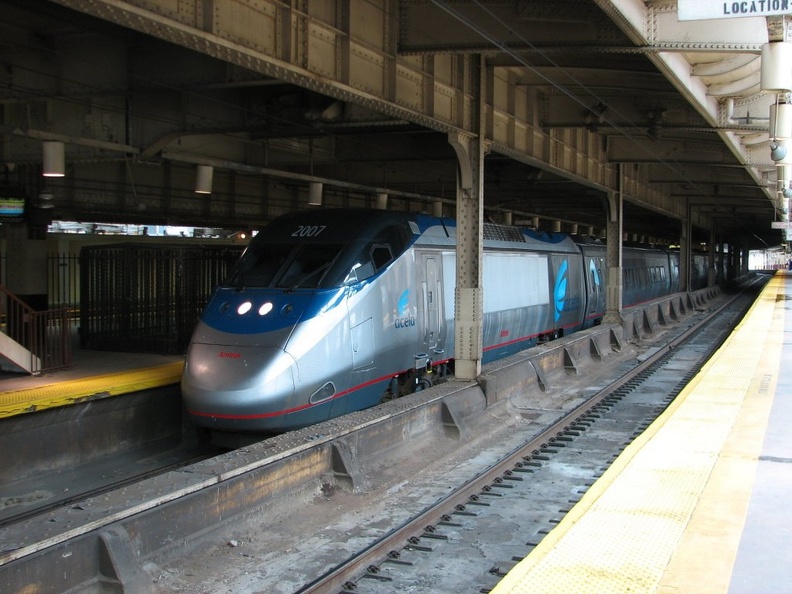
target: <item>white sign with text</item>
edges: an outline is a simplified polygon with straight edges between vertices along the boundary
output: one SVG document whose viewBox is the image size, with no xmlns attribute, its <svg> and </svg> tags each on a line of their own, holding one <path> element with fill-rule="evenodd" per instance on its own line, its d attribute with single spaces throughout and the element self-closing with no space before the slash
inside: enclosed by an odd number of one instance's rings
<svg viewBox="0 0 792 594">
<path fill-rule="evenodd" d="M 678 17 L 679 21 L 749 17 L 757 17 L 775 15 L 792 14 L 792 0 L 678 0 Z"/>
</svg>

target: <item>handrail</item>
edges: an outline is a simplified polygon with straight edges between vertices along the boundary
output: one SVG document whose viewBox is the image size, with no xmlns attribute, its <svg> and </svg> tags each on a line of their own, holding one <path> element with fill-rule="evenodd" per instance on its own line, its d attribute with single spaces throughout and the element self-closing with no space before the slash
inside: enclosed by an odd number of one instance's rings
<svg viewBox="0 0 792 594">
<path fill-rule="evenodd" d="M 35 374 L 71 366 L 71 347 L 68 308 L 62 308 L 37 311 L 4 286 L 0 284 L 0 292 L 5 298 L 5 318 L 2 331 L 30 353 L 29 372 Z"/>
</svg>

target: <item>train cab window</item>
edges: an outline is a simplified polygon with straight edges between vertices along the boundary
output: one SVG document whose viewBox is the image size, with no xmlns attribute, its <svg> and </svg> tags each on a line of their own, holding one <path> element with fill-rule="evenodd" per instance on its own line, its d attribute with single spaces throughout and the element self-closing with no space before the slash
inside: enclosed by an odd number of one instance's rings
<svg viewBox="0 0 792 594">
<path fill-rule="evenodd" d="M 266 287 L 270 285 L 275 275 L 286 260 L 292 247 L 288 245 L 264 245 L 253 241 L 245 251 L 233 271 L 231 277 L 224 283 L 229 286 L 244 287 Z"/>
<path fill-rule="evenodd" d="M 316 288 L 322 280 L 324 274 L 334 261 L 343 246 L 336 245 L 312 244 L 254 244 L 244 253 L 227 285 L 241 287 L 274 287 L 291 289 L 302 288 Z"/>
<path fill-rule="evenodd" d="M 315 288 L 319 287 L 324 275 L 330 267 L 341 250 L 342 246 L 336 246 L 321 244 L 302 244 L 295 249 L 290 258 L 284 265 L 275 283 L 276 287 L 289 289 L 304 288 Z"/>
</svg>

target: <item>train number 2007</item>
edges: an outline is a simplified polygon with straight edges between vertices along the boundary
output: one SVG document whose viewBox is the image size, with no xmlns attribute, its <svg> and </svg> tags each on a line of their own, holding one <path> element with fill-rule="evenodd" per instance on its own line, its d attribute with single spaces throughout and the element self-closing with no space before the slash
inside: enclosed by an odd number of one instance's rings
<svg viewBox="0 0 792 594">
<path fill-rule="evenodd" d="M 321 225 L 322 226 L 317 225 L 307 226 L 301 225 L 290 235 L 293 237 L 315 237 L 319 235 L 327 226 Z"/>
</svg>

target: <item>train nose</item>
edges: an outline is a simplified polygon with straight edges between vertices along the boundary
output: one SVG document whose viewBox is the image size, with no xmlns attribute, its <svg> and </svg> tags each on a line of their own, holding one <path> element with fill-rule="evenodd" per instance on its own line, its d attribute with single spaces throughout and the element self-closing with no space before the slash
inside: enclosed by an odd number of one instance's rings
<svg viewBox="0 0 792 594">
<path fill-rule="evenodd" d="M 294 398 L 295 386 L 295 361 L 289 354 L 276 347 L 252 347 L 228 346 L 192 343 L 187 357 L 181 384 L 183 398 L 189 414 L 200 424 L 217 428 L 239 428 L 239 423 L 276 416 L 289 408 Z"/>
</svg>

